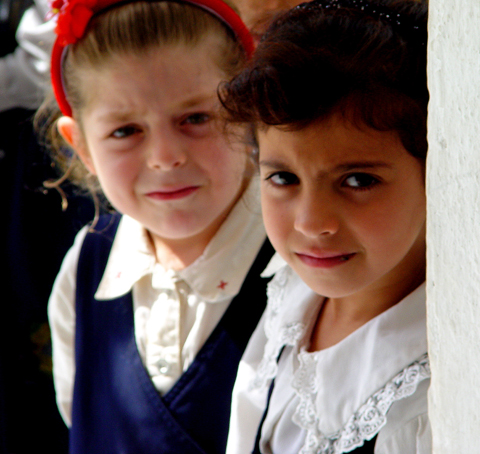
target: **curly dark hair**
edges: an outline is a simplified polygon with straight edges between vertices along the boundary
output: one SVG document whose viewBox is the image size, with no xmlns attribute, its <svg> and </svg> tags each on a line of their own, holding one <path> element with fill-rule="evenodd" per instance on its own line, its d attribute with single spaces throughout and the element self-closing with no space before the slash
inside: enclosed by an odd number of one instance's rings
<svg viewBox="0 0 480 454">
<path fill-rule="evenodd" d="M 339 113 L 356 125 L 365 125 L 381 131 L 396 130 L 406 150 L 417 158 L 425 159 L 427 151 L 426 126 L 428 95 L 426 71 L 427 17 L 427 1 L 409 0 L 315 0 L 292 9 L 274 20 L 259 45 L 253 59 L 241 73 L 220 88 L 219 94 L 229 122 L 242 124 L 251 123 L 254 127 L 277 126 L 292 130 L 300 129 Z"/>
</svg>

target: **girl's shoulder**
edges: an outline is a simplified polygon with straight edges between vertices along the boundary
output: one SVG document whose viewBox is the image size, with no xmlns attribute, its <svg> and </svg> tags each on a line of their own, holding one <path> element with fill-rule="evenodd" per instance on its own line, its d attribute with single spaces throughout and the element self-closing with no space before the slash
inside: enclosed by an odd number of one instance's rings
<svg viewBox="0 0 480 454">
<path fill-rule="evenodd" d="M 62 264 L 56 278 L 53 286 L 51 299 L 57 292 L 66 293 L 70 293 L 75 290 L 76 277 L 79 258 L 83 244 L 90 228 L 90 225 L 86 225 L 79 230 L 80 231 L 76 234 L 74 242 L 63 259 Z"/>
<path fill-rule="evenodd" d="M 88 230 L 84 238 L 81 248 L 79 259 L 79 261 L 91 261 L 93 256 L 96 262 L 101 258 L 105 260 L 107 259 L 113 244 L 122 215 L 116 213 L 111 213 L 100 216 L 92 225 L 88 226 Z"/>
<path fill-rule="evenodd" d="M 377 438 L 375 454 L 402 454 L 407 453 L 430 454 L 432 451 L 432 443 L 430 423 L 428 417 L 428 389 L 431 381 L 428 378 L 418 385 L 415 393 L 410 396 L 396 402 L 390 409 L 387 422 L 379 433 Z"/>
<path fill-rule="evenodd" d="M 110 215 L 100 216 L 100 219 L 96 226 L 96 230 L 92 230 L 92 224 L 90 223 L 82 227 L 78 232 L 72 245 L 63 259 L 62 264 L 55 280 L 49 302 L 49 306 L 53 308 L 59 301 L 63 304 L 74 305 L 78 268 L 81 256 L 85 246 L 87 239 L 93 238 L 99 235 L 103 231 L 108 235 L 107 238 L 113 238 L 111 229 L 117 229 L 119 218 L 116 216 Z M 108 225 L 109 233 L 105 230 Z"/>
<path fill-rule="evenodd" d="M 355 383 L 351 376 L 342 382 L 335 373 L 329 374 L 316 362 L 318 355 L 305 353 L 300 358 L 300 367 L 291 373 L 292 401 L 295 408 L 293 420 L 298 427 L 305 431 L 307 442 L 304 447 L 303 454 L 320 454 L 350 452 L 360 447 L 367 441 L 377 436 L 375 444 L 375 454 L 429 453 L 427 449 L 417 450 L 418 445 L 429 446 L 430 436 L 427 412 L 428 389 L 430 382 L 430 370 L 428 357 L 426 353 L 399 371 L 394 376 L 366 398 L 360 389 L 355 389 L 355 384 L 362 388 L 362 380 L 369 379 L 357 369 L 358 379 Z M 322 418 L 323 414 L 329 414 L 329 418 Z"/>
</svg>

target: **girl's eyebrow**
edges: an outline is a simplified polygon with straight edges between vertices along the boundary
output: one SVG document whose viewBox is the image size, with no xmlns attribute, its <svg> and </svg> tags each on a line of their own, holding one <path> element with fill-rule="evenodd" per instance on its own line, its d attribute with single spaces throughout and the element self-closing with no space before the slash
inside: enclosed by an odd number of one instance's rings
<svg viewBox="0 0 480 454">
<path fill-rule="evenodd" d="M 265 166 L 273 169 L 280 170 L 280 169 L 285 170 L 289 170 L 289 165 L 279 160 L 260 160 L 258 164 L 260 166 Z"/>
<path fill-rule="evenodd" d="M 392 164 L 384 161 L 353 161 L 351 162 L 341 163 L 333 168 L 333 171 L 342 172 L 349 171 L 357 169 L 362 169 L 385 168 L 389 169 L 393 168 Z M 269 167 L 273 169 L 283 169 L 288 170 L 289 166 L 285 163 L 279 160 L 260 160 L 258 165 Z"/>
<path fill-rule="evenodd" d="M 131 117 L 131 113 L 128 111 L 123 111 L 114 110 L 106 112 L 98 116 L 97 120 L 99 121 L 106 122 L 124 122 L 128 121 Z"/>
<path fill-rule="evenodd" d="M 340 172 L 344 171 L 348 171 L 356 169 L 362 169 L 385 168 L 393 168 L 392 164 L 384 161 L 355 161 L 351 162 L 348 162 L 340 164 L 333 169 Z"/>
<path fill-rule="evenodd" d="M 187 108 L 194 107 L 205 102 L 208 102 L 212 100 L 217 98 L 217 94 L 215 93 L 205 93 L 185 100 L 180 106 L 182 108 Z"/>
<path fill-rule="evenodd" d="M 120 121 L 118 122 L 128 121 L 132 115 L 132 111 L 133 113 L 137 112 L 133 109 L 125 108 L 127 109 L 112 109 L 105 112 L 98 116 L 98 120 L 107 121 Z M 190 98 L 186 99 L 184 102 L 180 103 L 179 108 L 182 109 L 186 109 L 191 108 L 216 99 L 216 93 L 212 94 L 210 93 L 206 93 Z"/>
</svg>

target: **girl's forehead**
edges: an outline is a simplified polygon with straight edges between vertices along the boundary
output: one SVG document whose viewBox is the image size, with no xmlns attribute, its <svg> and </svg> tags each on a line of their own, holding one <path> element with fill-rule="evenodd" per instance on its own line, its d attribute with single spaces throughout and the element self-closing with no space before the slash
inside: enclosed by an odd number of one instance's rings
<svg viewBox="0 0 480 454">
<path fill-rule="evenodd" d="M 257 135 L 260 157 L 260 161 L 266 157 L 279 157 L 283 159 L 302 159 L 306 156 L 313 160 L 334 164 L 346 161 L 368 160 L 372 162 L 386 162 L 397 157 L 409 154 L 402 144 L 397 131 L 379 131 L 364 125 L 358 126 L 351 123 L 338 116 L 334 116 L 326 120 L 313 123 L 303 128 L 294 130 L 275 126 L 259 129 Z"/>
<path fill-rule="evenodd" d="M 181 38 L 171 42 L 151 43 L 144 47 L 138 49 L 129 47 L 112 49 L 107 53 L 92 59 L 82 61 L 82 65 L 78 65 L 77 71 L 91 72 L 100 72 L 117 68 L 127 65 L 133 65 L 154 59 L 155 61 L 183 59 L 202 64 L 203 68 L 208 68 L 211 72 L 222 73 L 218 60 L 217 55 L 223 47 L 222 37 L 212 32 L 209 32 L 195 40 L 189 41 Z"/>
<path fill-rule="evenodd" d="M 259 123 L 256 127 L 256 135 L 265 137 L 274 134 L 278 136 L 289 137 L 293 139 L 303 137 L 308 137 L 310 141 L 322 141 L 337 137 L 339 139 L 347 142 L 361 136 L 370 140 L 376 140 L 380 137 L 399 139 L 399 133 L 395 130 L 382 131 L 374 128 L 359 120 L 353 119 L 339 112 L 336 112 L 326 117 L 309 122 L 304 125 L 292 125 L 288 124 L 282 125 L 267 125 L 263 123 Z"/>
<path fill-rule="evenodd" d="M 183 40 L 161 43 L 153 43 L 139 50 L 135 49 L 121 50 L 114 52 L 103 58 L 99 68 L 108 68 L 114 65 L 122 65 L 126 61 L 158 59 L 173 59 L 180 58 L 203 63 L 205 67 L 220 71 L 219 67 L 216 63 L 216 50 L 221 47 L 222 39 L 214 33 L 208 33 L 196 40 L 189 42 Z"/>
<path fill-rule="evenodd" d="M 205 98 L 217 98 L 217 88 L 224 76 L 211 55 L 207 45 L 201 45 L 194 47 L 190 47 L 183 45 L 167 45 L 152 48 L 145 52 L 139 53 L 131 52 L 109 56 L 100 66 L 82 69 L 79 78 L 81 86 L 82 95 L 86 101 L 86 108 L 92 103 L 106 102 L 111 105 L 114 101 L 123 104 L 138 97 L 144 97 L 178 103 L 194 104 Z"/>
</svg>

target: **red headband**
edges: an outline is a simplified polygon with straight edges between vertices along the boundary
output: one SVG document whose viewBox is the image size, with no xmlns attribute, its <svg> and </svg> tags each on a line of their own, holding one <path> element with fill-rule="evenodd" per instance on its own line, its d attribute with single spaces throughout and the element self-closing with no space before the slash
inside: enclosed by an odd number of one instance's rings
<svg viewBox="0 0 480 454">
<path fill-rule="evenodd" d="M 128 3 L 132 1 L 118 0 L 53 0 L 51 4 L 52 8 L 52 15 L 58 15 L 56 30 L 57 37 L 52 50 L 51 61 L 51 80 L 55 96 L 62 113 L 66 116 L 72 116 L 72 110 L 66 98 L 64 87 L 62 71 L 62 62 L 65 50 L 67 46 L 76 42 L 83 37 L 86 28 L 93 15 L 117 3 Z M 254 44 L 250 33 L 241 19 L 233 9 L 221 0 L 167 0 L 182 3 L 187 3 L 197 6 L 215 16 L 228 26 L 235 34 L 242 45 L 248 57 L 252 55 L 254 48 Z"/>
</svg>

